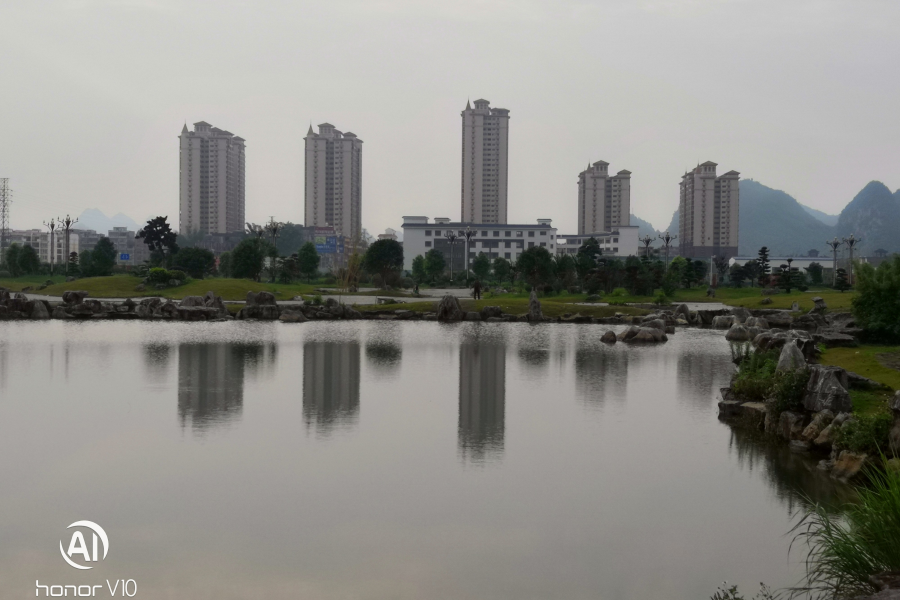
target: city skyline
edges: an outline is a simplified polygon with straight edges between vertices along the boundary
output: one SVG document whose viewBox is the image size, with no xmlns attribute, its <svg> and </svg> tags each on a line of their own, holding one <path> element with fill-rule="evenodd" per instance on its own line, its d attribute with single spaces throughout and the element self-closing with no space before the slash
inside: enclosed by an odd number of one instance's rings
<svg viewBox="0 0 900 600">
<path fill-rule="evenodd" d="M 671 182 L 709 156 L 825 212 L 835 214 L 870 180 L 882 180 L 896 190 L 898 120 L 890 105 L 900 84 L 887 76 L 900 42 L 882 31 L 900 15 L 900 7 L 883 2 L 860 12 L 851 2 L 832 2 L 811 14 L 800 5 L 778 6 L 779 20 L 765 20 L 759 4 L 704 2 L 650 2 L 597 4 L 523 2 L 516 11 L 479 5 L 477 25 L 467 15 L 477 7 L 469 1 L 453 7 L 421 4 L 412 9 L 397 1 L 345 11 L 345 5 L 274 4 L 270 11 L 213 14 L 166 0 L 131 3 L 87 0 L 47 12 L 29 5 L 0 8 L 0 17 L 15 26 L 0 44 L 7 87 L 19 91 L 0 99 L 4 143 L 0 149 L 0 177 L 8 177 L 15 192 L 11 227 L 30 228 L 57 214 L 91 208 L 134 215 L 167 214 L 177 223 L 178 181 L 172 158 L 173 128 L 202 119 L 238 132 L 252 143 L 252 157 L 247 166 L 247 221 L 303 221 L 303 135 L 311 121 L 351 124 L 367 142 L 364 226 L 374 233 L 398 225 L 402 214 L 455 215 L 460 189 L 459 111 L 466 99 L 486 97 L 516 113 L 509 154 L 509 222 L 528 222 L 547 215 L 548 204 L 561 231 L 577 231 L 572 173 L 602 156 L 636 173 L 632 194 L 633 212 L 662 230 L 678 204 Z M 383 38 L 388 23 L 415 33 L 406 38 Z M 338 41 L 323 24 L 339 22 L 351 45 Z M 210 27 L 183 33 L 184 23 L 203 21 Z M 594 79 L 579 76 L 588 65 L 605 75 Z M 246 32 L 238 45 L 219 31 Z M 121 60 L 126 53 L 140 53 L 141 62 Z M 603 25 L 609 18 L 622 26 L 611 32 Z M 688 65 L 697 65 L 689 79 L 679 74 Z M 303 72 L 303 78 L 285 78 L 284 71 Z M 40 142 L 52 130 L 54 145 Z"/>
</svg>

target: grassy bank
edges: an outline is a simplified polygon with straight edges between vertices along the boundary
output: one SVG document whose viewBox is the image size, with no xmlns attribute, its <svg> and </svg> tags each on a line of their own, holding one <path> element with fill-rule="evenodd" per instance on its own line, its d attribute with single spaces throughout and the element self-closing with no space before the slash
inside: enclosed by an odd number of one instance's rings
<svg viewBox="0 0 900 600">
<path fill-rule="evenodd" d="M 834 348 L 826 349 L 820 358 L 821 364 L 838 366 L 888 386 L 894 389 L 900 389 L 900 346 L 886 346 L 865 345 L 855 348 Z"/>
<path fill-rule="evenodd" d="M 558 317 L 567 314 L 579 314 L 583 316 L 600 317 L 614 316 L 616 312 L 632 315 L 648 314 L 649 311 L 631 307 L 613 306 L 573 306 L 571 302 L 559 301 L 555 298 L 541 298 L 542 311 L 545 316 Z M 460 303 L 463 311 L 479 311 L 486 306 L 499 306 L 503 312 L 516 315 L 526 314 L 528 307 L 528 298 L 504 295 L 492 298 L 479 300 L 461 299 Z M 401 304 L 356 306 L 359 311 L 404 309 L 419 312 L 435 312 L 438 300 L 431 301 L 413 302 Z"/>
<path fill-rule="evenodd" d="M 193 280 L 182 286 L 155 291 L 150 285 L 143 293 L 135 290 L 142 280 L 130 275 L 114 275 L 107 277 L 97 277 L 80 279 L 69 283 L 59 282 L 40 291 L 41 294 L 60 296 L 66 290 L 83 290 L 88 292 L 91 298 L 113 298 L 155 296 L 176 299 L 197 295 L 201 296 L 211 290 L 225 300 L 244 300 L 248 291 L 271 291 L 278 299 L 285 300 L 301 294 L 314 294 L 314 288 L 320 286 L 297 283 L 293 284 L 281 284 L 259 283 L 244 279 L 215 278 L 200 280 Z M 18 284 L 5 287 L 21 290 L 26 285 L 35 285 L 23 283 L 24 277 L 12 281 Z M 42 277 L 38 283 L 43 284 L 47 279 Z"/>
</svg>

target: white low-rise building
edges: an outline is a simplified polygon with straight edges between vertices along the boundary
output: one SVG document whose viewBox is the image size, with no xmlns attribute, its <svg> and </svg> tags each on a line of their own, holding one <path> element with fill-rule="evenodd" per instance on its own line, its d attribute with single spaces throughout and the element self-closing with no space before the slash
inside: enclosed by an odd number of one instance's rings
<svg viewBox="0 0 900 600">
<path fill-rule="evenodd" d="M 8 235 L 10 244 L 15 243 L 23 246 L 27 245 L 35 249 L 42 263 L 65 264 L 67 260 L 64 232 L 57 229 L 53 234 L 52 244 L 55 248 L 55 252 L 51 252 L 51 232 L 37 229 L 29 230 L 11 230 Z M 73 231 L 69 235 L 69 252 L 79 252 L 79 235 Z"/>
<path fill-rule="evenodd" d="M 603 255 L 624 257 L 631 256 L 639 256 L 638 226 L 620 226 L 610 231 L 576 235 L 561 235 L 557 236 L 556 254 L 576 254 L 578 250 L 588 239 L 593 238 L 597 240 Z"/>
<path fill-rule="evenodd" d="M 449 218 L 435 218 L 432 223 L 427 216 L 404 216 L 403 221 L 404 270 L 411 270 L 413 258 L 436 248 L 443 253 L 449 268 L 452 253 L 452 267 L 454 271 L 464 270 L 464 257 L 468 249 L 469 264 L 481 252 L 485 253 L 490 259 L 503 258 L 514 262 L 522 252 L 532 247 L 545 247 L 551 255 L 556 253 L 557 229 L 553 227 L 551 219 L 538 219 L 535 224 L 483 224 L 460 222 L 451 222 Z M 455 243 L 451 244 L 446 235 L 449 230 L 457 236 Z M 472 232 L 468 245 L 464 234 L 467 230 Z"/>
</svg>

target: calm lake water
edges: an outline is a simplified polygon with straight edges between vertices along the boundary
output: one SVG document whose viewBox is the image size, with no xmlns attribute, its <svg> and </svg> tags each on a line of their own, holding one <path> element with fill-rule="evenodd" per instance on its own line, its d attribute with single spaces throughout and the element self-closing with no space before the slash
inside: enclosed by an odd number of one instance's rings
<svg viewBox="0 0 900 600">
<path fill-rule="evenodd" d="M 0 323 L 0 474 L 2 501 L 0 581 L 5 597 L 33 597 L 35 582 L 101 584 L 107 579 L 135 579 L 139 598 L 484 599 L 704 599 L 725 579 L 753 593 L 761 580 L 775 586 L 794 584 L 802 572 L 800 554 L 788 558 L 788 536 L 800 490 L 827 501 L 835 492 L 805 460 L 737 433 L 717 419 L 717 394 L 733 369 L 722 331 L 680 330 L 665 346 L 602 345 L 603 326 L 399 322 L 181 324 L 121 323 Z M 91 571 L 77 571 L 63 563 L 58 546 L 71 522 L 84 519 L 100 523 L 109 535 L 110 555 Z"/>
</svg>

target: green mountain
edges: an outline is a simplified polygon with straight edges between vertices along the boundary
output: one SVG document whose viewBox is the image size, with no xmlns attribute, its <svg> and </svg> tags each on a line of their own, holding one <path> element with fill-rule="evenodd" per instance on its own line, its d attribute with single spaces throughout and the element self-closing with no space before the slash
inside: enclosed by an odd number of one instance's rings
<svg viewBox="0 0 900 600">
<path fill-rule="evenodd" d="M 653 228 L 651 224 L 631 213 L 630 218 L 630 225 L 639 227 L 638 236 L 642 238 L 647 235 L 656 238 L 659 232 Z"/>
<path fill-rule="evenodd" d="M 836 225 L 840 215 L 831 215 L 803 204 L 799 205 L 811 215 L 820 221 L 827 225 L 832 226 Z"/>
<path fill-rule="evenodd" d="M 836 228 L 837 237 L 848 237 L 852 234 L 862 240 L 857 247 L 860 256 L 871 255 L 876 249 L 883 249 L 893 253 L 900 250 L 900 190 L 893 194 L 882 182 L 872 181 L 864 187 L 844 209 L 841 213 Z"/>
</svg>

